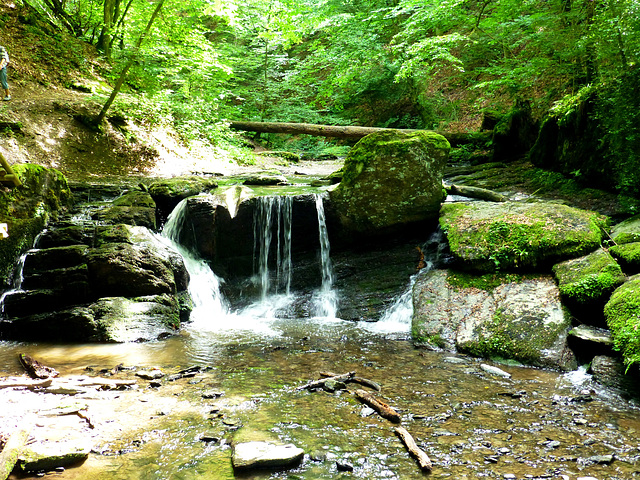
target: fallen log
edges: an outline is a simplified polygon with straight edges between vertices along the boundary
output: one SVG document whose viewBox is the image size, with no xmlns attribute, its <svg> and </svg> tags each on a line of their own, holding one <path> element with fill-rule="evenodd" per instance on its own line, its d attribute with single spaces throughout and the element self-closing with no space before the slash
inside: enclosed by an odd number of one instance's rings
<svg viewBox="0 0 640 480">
<path fill-rule="evenodd" d="M 418 447 L 410 433 L 403 427 L 399 426 L 394 429 L 395 433 L 399 436 L 402 441 L 411 455 L 417 460 L 420 467 L 423 471 L 432 471 L 432 464 L 430 459 L 426 453 Z"/>
<path fill-rule="evenodd" d="M 26 418 L 21 421 L 16 430 L 12 432 L 3 448 L 0 452 L 0 480 L 6 480 L 14 469 L 23 449 L 27 442 L 32 428 L 34 424 L 33 420 L 29 418 Z"/>
<path fill-rule="evenodd" d="M 310 390 L 322 388 L 327 381 L 334 380 L 332 381 L 346 382 L 350 379 L 354 377 L 356 372 L 350 372 L 345 374 L 337 375 L 310 382 L 304 385 L 297 387 L 296 390 L 301 390 L 308 389 Z"/>
<path fill-rule="evenodd" d="M 409 133 L 426 130 L 412 129 L 399 129 L 372 127 L 352 126 L 322 125 L 303 123 L 269 122 L 254 122 L 232 121 L 229 126 L 233 129 L 245 131 L 250 131 L 262 133 L 275 133 L 299 135 L 304 134 L 314 136 L 319 136 L 330 137 L 354 140 L 358 140 L 369 134 L 384 131 L 391 131 L 398 130 Z M 442 132 L 438 131 L 437 133 L 444 136 L 449 142 L 452 148 L 463 144 L 483 144 L 487 142 L 491 139 L 491 132 L 475 132 L 471 133 L 453 132 Z"/>
<path fill-rule="evenodd" d="M 504 202 L 508 200 L 507 197 L 499 193 L 483 188 L 452 184 L 446 188 L 448 194 L 454 195 L 458 195 L 470 198 L 475 198 L 481 200 L 495 202 Z"/>
<path fill-rule="evenodd" d="M 377 391 L 381 391 L 381 386 L 377 383 L 371 380 L 361 377 L 355 376 L 342 381 L 348 383 L 357 383 L 361 385 L 365 386 Z M 337 376 L 337 374 L 330 372 L 320 372 L 320 375 L 324 377 L 333 377 Z"/>
<path fill-rule="evenodd" d="M 376 398 L 368 392 L 359 389 L 354 392 L 354 396 L 360 401 L 373 409 L 381 416 L 394 423 L 401 423 L 401 418 L 400 414 L 387 404 Z"/>
<path fill-rule="evenodd" d="M 19 358 L 22 365 L 30 376 L 33 378 L 41 379 L 45 379 L 51 377 L 55 377 L 60 374 L 54 369 L 50 367 L 44 365 L 39 362 L 30 356 L 26 354 L 19 354 Z"/>
</svg>

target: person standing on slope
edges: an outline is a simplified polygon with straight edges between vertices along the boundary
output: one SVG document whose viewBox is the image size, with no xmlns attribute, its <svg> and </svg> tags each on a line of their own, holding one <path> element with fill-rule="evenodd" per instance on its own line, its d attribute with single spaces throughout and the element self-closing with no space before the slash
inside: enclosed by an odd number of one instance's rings
<svg viewBox="0 0 640 480">
<path fill-rule="evenodd" d="M 12 100 L 9 92 L 9 88 L 7 80 L 7 66 L 9 62 L 9 58 L 7 50 L 4 46 L 0 46 L 0 84 L 5 91 L 5 95 L 3 99 L 5 101 Z"/>
</svg>

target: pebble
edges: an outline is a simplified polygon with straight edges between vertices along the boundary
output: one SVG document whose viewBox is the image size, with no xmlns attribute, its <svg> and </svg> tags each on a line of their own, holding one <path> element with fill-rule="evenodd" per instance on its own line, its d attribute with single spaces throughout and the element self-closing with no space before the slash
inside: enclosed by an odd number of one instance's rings
<svg viewBox="0 0 640 480">
<path fill-rule="evenodd" d="M 213 399 L 218 398 L 224 395 L 224 392 L 209 390 L 210 391 L 206 391 L 201 394 L 202 398 L 207 399 Z"/>
<path fill-rule="evenodd" d="M 509 474 L 504 474 L 503 478 L 505 479 L 514 480 L 517 478 L 515 474 L 511 474 L 507 473 Z"/>
</svg>

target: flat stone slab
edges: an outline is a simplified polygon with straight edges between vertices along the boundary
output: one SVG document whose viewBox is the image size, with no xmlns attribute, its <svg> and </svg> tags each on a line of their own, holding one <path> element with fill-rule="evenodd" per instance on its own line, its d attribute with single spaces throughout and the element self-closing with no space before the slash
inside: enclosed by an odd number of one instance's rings
<svg viewBox="0 0 640 480">
<path fill-rule="evenodd" d="M 27 472 L 46 470 L 52 470 L 58 467 L 66 467 L 86 460 L 91 450 L 91 444 L 86 440 L 84 441 L 77 439 L 69 441 L 51 442 L 37 442 L 25 447 L 20 458 L 22 469 Z"/>
<path fill-rule="evenodd" d="M 274 468 L 290 466 L 295 464 L 301 461 L 304 455 L 304 451 L 292 444 L 280 445 L 268 442 L 253 441 L 253 442 L 240 443 L 234 446 L 232 459 L 233 467 L 239 469 Z"/>
</svg>

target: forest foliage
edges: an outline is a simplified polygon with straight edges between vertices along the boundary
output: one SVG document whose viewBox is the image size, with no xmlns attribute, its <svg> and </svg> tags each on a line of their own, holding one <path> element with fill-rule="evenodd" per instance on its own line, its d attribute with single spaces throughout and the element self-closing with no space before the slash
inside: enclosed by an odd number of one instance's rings
<svg viewBox="0 0 640 480">
<path fill-rule="evenodd" d="M 606 87 L 599 110 L 612 141 L 629 156 L 640 140 L 625 138 L 628 126 L 640 123 L 627 98 L 634 89 L 623 83 L 623 78 L 635 78 L 640 50 L 640 0 L 202 0 L 167 0 L 140 50 L 134 48 L 157 3 L 139 0 L 23 0 L 70 34 L 97 47 L 110 63 L 113 80 L 133 60 L 125 87 L 135 97 L 119 103 L 119 108 L 148 122 L 170 121 L 186 136 L 216 143 L 226 135 L 225 122 L 232 119 L 464 130 L 477 129 L 484 109 L 506 112 L 515 102 L 527 100 L 539 118 L 553 108 L 553 114 L 561 117 L 586 89 Z"/>
</svg>

